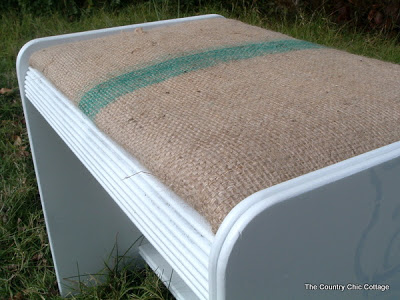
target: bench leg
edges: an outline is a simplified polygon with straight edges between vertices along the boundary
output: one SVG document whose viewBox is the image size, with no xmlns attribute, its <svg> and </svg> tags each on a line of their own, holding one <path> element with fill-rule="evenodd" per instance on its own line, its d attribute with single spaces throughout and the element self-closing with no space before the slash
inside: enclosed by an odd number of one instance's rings
<svg viewBox="0 0 400 300">
<path fill-rule="evenodd" d="M 140 243 L 141 233 L 111 198 L 107 193 L 54 131 L 30 102 L 25 100 L 25 110 L 36 172 L 44 215 L 61 296 L 65 296 L 69 293 L 79 292 L 79 279 L 83 282 L 91 277 L 87 274 L 95 274 L 105 268 L 105 262 L 112 264 L 109 258 L 116 255 L 116 248 L 120 255 L 130 248 L 128 256 L 132 258 L 138 257 L 138 247 Z"/>
<path fill-rule="evenodd" d="M 268 204 L 269 198 L 265 200 L 265 209 L 255 216 L 244 228 L 240 228 L 225 240 L 231 242 L 236 237 L 236 241 L 231 250 L 227 262 L 224 266 L 225 277 L 214 285 L 214 299 L 247 299 L 248 295 L 253 299 L 325 299 L 400 299 L 400 168 L 400 156 L 338 180 L 285 199 L 273 205 Z"/>
</svg>

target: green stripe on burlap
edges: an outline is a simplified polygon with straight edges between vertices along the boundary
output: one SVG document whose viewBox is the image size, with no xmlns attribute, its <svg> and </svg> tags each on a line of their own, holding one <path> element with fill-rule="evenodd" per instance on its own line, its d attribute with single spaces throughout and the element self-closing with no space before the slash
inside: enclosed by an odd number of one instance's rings
<svg viewBox="0 0 400 300">
<path fill-rule="evenodd" d="M 101 109 L 113 102 L 119 97 L 144 87 L 168 80 L 168 79 L 195 71 L 211 67 L 221 63 L 252 58 L 269 54 L 280 53 L 298 50 L 317 48 L 323 47 L 309 42 L 298 40 L 279 40 L 274 41 L 244 44 L 237 46 L 233 46 L 217 49 L 209 50 L 198 53 L 186 55 L 174 58 L 117 76 L 97 85 L 83 95 L 79 103 L 79 107 L 89 118 L 94 119 Z"/>
</svg>

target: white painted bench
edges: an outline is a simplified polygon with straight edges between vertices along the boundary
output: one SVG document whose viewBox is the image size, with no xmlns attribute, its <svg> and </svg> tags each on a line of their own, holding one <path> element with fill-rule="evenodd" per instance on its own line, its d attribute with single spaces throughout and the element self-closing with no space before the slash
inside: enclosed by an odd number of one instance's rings
<svg viewBox="0 0 400 300">
<path fill-rule="evenodd" d="M 17 62 L 17 72 L 41 199 L 60 291 L 63 296 L 71 292 L 71 282 L 101 270 L 117 242 L 120 254 L 128 250 L 131 257 L 141 256 L 169 287 L 177 299 L 393 299 L 400 296 L 400 143 L 395 142 L 258 191 L 242 201 L 231 210 L 214 234 L 205 218 L 156 178 L 130 154 L 101 131 L 87 118 L 40 72 L 29 66 L 29 59 L 34 52 L 55 45 L 107 36 L 123 31 L 128 32 L 140 27 L 146 30 L 182 22 L 220 17 L 216 15 L 202 16 L 149 23 L 36 39 L 26 44 L 20 51 Z M 144 234 L 145 241 L 128 248 Z M 338 290 L 342 284 L 345 291 Z"/>
</svg>

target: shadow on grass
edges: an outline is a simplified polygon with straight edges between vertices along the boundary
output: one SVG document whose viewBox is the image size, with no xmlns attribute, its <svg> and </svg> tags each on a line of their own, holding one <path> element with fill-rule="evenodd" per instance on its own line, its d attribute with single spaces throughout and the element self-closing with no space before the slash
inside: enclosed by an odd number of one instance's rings
<svg viewBox="0 0 400 300">
<path fill-rule="evenodd" d="M 138 247 L 143 243 L 144 237 L 139 237 L 124 253 L 120 254 L 118 246 L 118 235 L 112 251 L 104 264 L 104 269 L 94 274 L 79 274 L 79 267 L 77 264 L 78 275 L 64 279 L 71 283 L 67 287 L 71 292 L 67 295 L 73 299 L 86 299 L 89 297 L 95 299 L 133 299 L 148 300 L 152 299 L 167 300 L 173 300 L 174 298 L 168 290 L 169 282 L 162 282 L 149 267 L 145 265 L 141 259 L 129 257 L 129 253 L 133 247 Z"/>
</svg>

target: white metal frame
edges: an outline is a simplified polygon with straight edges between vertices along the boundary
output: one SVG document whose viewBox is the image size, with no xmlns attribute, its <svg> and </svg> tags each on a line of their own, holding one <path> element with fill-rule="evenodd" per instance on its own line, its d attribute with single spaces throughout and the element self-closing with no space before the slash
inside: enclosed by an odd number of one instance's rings
<svg viewBox="0 0 400 300">
<path fill-rule="evenodd" d="M 39 72 L 29 67 L 29 58 L 33 52 L 53 45 L 98 37 L 142 27 L 165 26 L 179 22 L 189 22 L 195 19 L 221 17 L 216 14 L 126 26 L 38 39 L 29 42 L 21 49 L 17 61 L 17 73 L 44 214 L 61 294 L 65 296 L 73 289 L 70 278 L 79 275 L 94 274 L 100 270 L 117 243 L 120 254 L 129 249 L 132 257 L 139 255 L 163 278 L 177 299 L 338 299 L 362 299 L 373 298 L 392 299 L 400 294 L 400 142 L 392 144 L 263 190 L 245 199 L 233 209 L 225 219 L 215 237 L 205 219 L 150 174 L 132 157 L 105 135 Z M 354 284 L 360 290 L 328 291 L 320 288 L 320 283 L 329 285 L 340 284 Z M 391 287 L 385 292 L 365 289 L 364 284 L 387 284 Z M 143 233 L 145 241 L 131 246 Z"/>
</svg>

